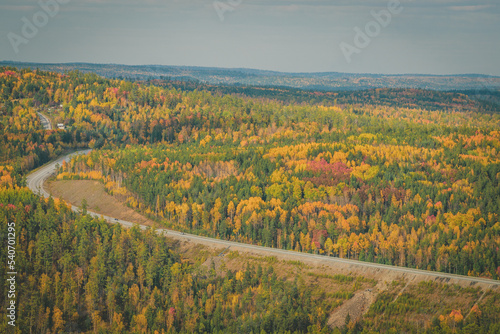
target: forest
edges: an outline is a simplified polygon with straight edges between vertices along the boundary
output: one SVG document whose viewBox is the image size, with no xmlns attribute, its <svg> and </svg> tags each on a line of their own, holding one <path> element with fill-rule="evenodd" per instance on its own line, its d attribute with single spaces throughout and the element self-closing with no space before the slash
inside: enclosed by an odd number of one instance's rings
<svg viewBox="0 0 500 334">
<path fill-rule="evenodd" d="M 192 89 L 183 90 L 174 83 L 113 80 L 79 72 L 55 73 L 3 67 L 0 71 L 0 219 L 3 225 L 14 220 L 18 230 L 18 264 L 22 267 L 20 305 L 20 332 L 50 332 L 73 331 L 114 333 L 171 332 L 328 332 L 327 315 L 333 306 L 324 299 L 312 297 L 312 287 L 278 278 L 271 266 L 256 268 L 249 265 L 237 272 L 229 270 L 222 275 L 202 274 L 152 231 L 127 230 L 72 212 L 62 201 L 38 199 L 24 187 L 26 173 L 65 152 L 88 147 L 94 151 L 62 165 L 56 179 L 89 179 L 101 181 L 108 193 L 123 196 L 129 206 L 168 228 L 195 234 L 289 250 L 466 275 L 498 279 L 500 272 L 500 145 L 499 112 L 487 112 L 461 94 L 444 93 L 443 108 L 428 107 L 436 96 L 426 91 L 367 91 L 345 99 L 324 101 L 314 96 L 301 96 L 298 102 L 288 98 L 272 98 L 271 92 L 259 95 Z M 482 331 L 495 333 L 499 294 L 493 294 L 478 316 L 451 322 L 449 312 L 426 328 L 431 332 L 463 332 L 481 323 Z M 390 318 L 383 321 L 376 317 L 377 310 L 389 307 L 390 297 L 382 295 L 363 323 L 343 329 L 347 332 L 378 331 L 405 326 Z M 45 113 L 54 123 L 63 123 L 66 129 L 43 131 L 37 112 Z M 415 304 L 412 294 L 402 300 Z M 2 252 L 2 267 L 7 262 Z"/>
<path fill-rule="evenodd" d="M 40 199 L 27 190 L 3 190 L 0 196 L 0 217 L 2 221 L 15 222 L 19 231 L 16 261 L 23 270 L 18 283 L 18 327 L 21 333 L 97 332 L 102 333 L 129 333 L 216 332 L 235 333 L 239 329 L 245 332 L 322 333 L 326 331 L 325 316 L 331 307 L 325 300 L 311 296 L 311 290 L 294 282 L 287 282 L 277 278 L 271 266 L 266 268 L 249 266 L 238 272 L 228 271 L 224 277 L 217 276 L 212 272 L 203 272 L 186 262 L 159 236 L 151 229 L 143 233 L 138 227 L 126 230 L 117 225 L 112 226 L 84 215 L 75 215 L 65 204 L 58 201 Z M 2 333 L 7 333 L 7 325 L 3 322 Z M 2 266 L 6 261 L 6 254 L 2 252 Z"/>
</svg>

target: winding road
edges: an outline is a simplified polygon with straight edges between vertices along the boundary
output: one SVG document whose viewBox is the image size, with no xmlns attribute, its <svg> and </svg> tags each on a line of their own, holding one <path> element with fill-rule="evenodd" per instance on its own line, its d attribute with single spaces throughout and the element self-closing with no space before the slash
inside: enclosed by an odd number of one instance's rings
<svg viewBox="0 0 500 334">
<path fill-rule="evenodd" d="M 371 263 L 333 257 L 324 256 L 272 248 L 216 239 L 210 238 L 164 229 L 157 229 L 157 233 L 169 236 L 178 240 L 183 240 L 208 245 L 215 247 L 222 247 L 251 252 L 269 256 L 285 256 L 292 259 L 306 262 L 308 261 L 331 266 L 344 265 L 361 270 L 370 268 L 376 271 L 423 276 L 447 281 L 452 281 L 472 284 L 479 283 L 486 284 L 493 288 L 500 286 L 500 281 L 488 279 L 442 273 L 416 269 Z M 48 198 L 50 195 L 44 188 L 44 182 L 52 175 L 56 172 L 58 165 L 70 161 L 72 157 L 76 155 L 89 153 L 92 150 L 88 149 L 72 153 L 47 164 L 31 173 L 27 178 L 27 185 L 32 192 Z M 105 219 L 111 223 L 118 223 L 125 227 L 131 227 L 135 225 L 134 223 L 88 211 L 91 216 Z M 75 206 L 71 206 L 73 211 L 80 211 L 81 209 Z M 139 225 L 140 228 L 144 230 L 148 228 L 147 226 Z"/>
<path fill-rule="evenodd" d="M 42 125 L 45 131 L 46 130 L 52 130 L 52 126 L 50 121 L 49 118 L 44 115 L 40 112 L 37 112 L 37 115 L 38 113 Z"/>
</svg>

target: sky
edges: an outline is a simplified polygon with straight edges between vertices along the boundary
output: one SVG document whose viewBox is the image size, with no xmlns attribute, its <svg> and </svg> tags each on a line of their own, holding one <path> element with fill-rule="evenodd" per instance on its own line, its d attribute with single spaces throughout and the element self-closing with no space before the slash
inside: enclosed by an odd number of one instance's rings
<svg viewBox="0 0 500 334">
<path fill-rule="evenodd" d="M 0 0 L 0 60 L 52 63 L 73 62 L 108 63 L 135 65 L 157 64 L 259 69 L 290 72 L 337 72 L 393 74 L 483 74 L 500 76 L 500 0 L 400 0 L 322 0 L 90 0 Z"/>
</svg>

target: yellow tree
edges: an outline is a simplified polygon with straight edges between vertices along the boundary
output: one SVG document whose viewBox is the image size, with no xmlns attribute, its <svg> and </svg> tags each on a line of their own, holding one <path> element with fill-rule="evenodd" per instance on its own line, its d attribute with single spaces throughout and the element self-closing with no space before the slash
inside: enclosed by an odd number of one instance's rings
<svg viewBox="0 0 500 334">
<path fill-rule="evenodd" d="M 333 243 L 331 239 L 329 237 L 325 242 L 324 246 L 328 254 L 328 256 L 330 256 L 332 251 L 333 251 Z"/>
<path fill-rule="evenodd" d="M 57 333 L 63 330 L 65 321 L 63 319 L 63 313 L 58 307 L 54 307 L 52 320 L 53 322 L 53 329 L 54 333 Z"/>
<path fill-rule="evenodd" d="M 213 224 L 212 229 L 213 227 L 213 232 L 216 233 L 219 222 L 220 223 L 222 216 L 220 212 L 220 211 L 222 207 L 222 202 L 220 198 L 217 198 L 215 202 L 214 206 L 211 211 L 212 221 L 213 219 Z"/>
</svg>

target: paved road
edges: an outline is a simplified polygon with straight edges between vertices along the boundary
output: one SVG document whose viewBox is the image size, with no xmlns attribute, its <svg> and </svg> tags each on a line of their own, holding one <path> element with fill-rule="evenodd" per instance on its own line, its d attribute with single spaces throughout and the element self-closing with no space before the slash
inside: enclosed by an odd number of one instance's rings
<svg viewBox="0 0 500 334">
<path fill-rule="evenodd" d="M 78 155 L 90 153 L 91 149 L 84 150 L 78 151 L 60 158 L 45 165 L 37 169 L 27 176 L 27 187 L 31 190 L 36 194 L 41 195 L 45 197 L 49 197 L 49 193 L 44 189 L 43 185 L 45 181 L 52 175 L 56 172 L 57 166 L 61 166 L 64 161 L 69 162 L 73 156 Z"/>
<path fill-rule="evenodd" d="M 210 244 L 217 247 L 232 247 L 251 251 L 264 252 L 268 255 L 284 255 L 305 261 L 310 260 L 326 262 L 331 265 L 338 264 L 342 264 L 395 272 L 402 274 L 410 274 L 469 282 L 474 283 L 481 283 L 488 284 L 492 286 L 500 286 L 500 281 L 457 275 L 408 268 L 377 264 L 345 259 L 310 254 L 252 245 L 198 236 L 165 229 L 157 229 L 158 234 L 166 234 L 177 239 L 184 239 L 205 244 Z M 63 161 L 68 161 L 75 155 L 82 154 L 86 154 L 91 151 L 90 149 L 73 153 L 47 164 L 31 173 L 27 178 L 27 185 L 34 193 L 39 194 L 45 197 L 49 197 L 49 193 L 44 189 L 43 184 L 56 170 L 56 165 L 61 165 Z M 93 216 L 99 218 L 103 218 L 112 223 L 118 223 L 126 227 L 131 227 L 135 225 L 134 223 L 95 213 L 89 211 L 88 213 Z M 72 211 L 80 211 L 80 207 L 72 206 Z M 142 230 L 149 228 L 139 224 L 139 226 Z"/>
<path fill-rule="evenodd" d="M 39 115 L 40 119 L 42 125 L 45 130 L 52 130 L 52 126 L 50 121 L 46 116 L 39 112 L 36 113 Z"/>
</svg>

